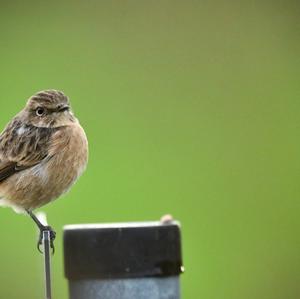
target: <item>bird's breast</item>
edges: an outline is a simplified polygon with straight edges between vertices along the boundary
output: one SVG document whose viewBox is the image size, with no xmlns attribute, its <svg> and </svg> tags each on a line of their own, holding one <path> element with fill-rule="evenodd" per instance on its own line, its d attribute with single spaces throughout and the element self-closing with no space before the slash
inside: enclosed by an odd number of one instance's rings
<svg viewBox="0 0 300 299">
<path fill-rule="evenodd" d="M 88 144 L 85 132 L 78 123 L 71 126 L 64 128 L 56 134 L 54 134 L 52 143 L 53 145 L 50 150 L 49 160 L 45 172 L 48 176 L 49 180 L 47 183 L 53 186 L 55 197 L 59 194 L 64 193 L 70 188 L 77 179 L 84 171 L 86 167 L 88 159 Z M 43 176 L 43 171 L 41 171 L 41 176 Z"/>
</svg>

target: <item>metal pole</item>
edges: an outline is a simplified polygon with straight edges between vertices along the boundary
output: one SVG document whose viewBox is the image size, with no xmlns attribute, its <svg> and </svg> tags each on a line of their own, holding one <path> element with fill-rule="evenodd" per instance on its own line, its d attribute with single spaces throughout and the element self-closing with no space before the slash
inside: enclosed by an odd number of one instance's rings
<svg viewBox="0 0 300 299">
<path fill-rule="evenodd" d="M 45 290 L 45 299 L 52 299 L 51 282 L 51 243 L 50 230 L 44 230 L 42 234 L 43 249 L 44 267 Z M 38 218 L 40 222 L 47 226 L 46 214 L 41 212 L 37 214 L 37 218 Z"/>
<path fill-rule="evenodd" d="M 48 230 L 43 232 L 43 240 L 44 256 L 44 260 L 45 280 L 45 297 L 46 299 L 50 299 L 52 298 L 51 289 L 51 262 L 50 243 L 50 230 L 49 232 Z"/>
<path fill-rule="evenodd" d="M 180 225 L 175 220 L 166 223 L 158 222 L 150 222 L 82 225 L 69 225 L 64 227 L 64 252 L 65 274 L 69 282 L 69 299 L 180 299 L 180 291 L 179 274 L 183 272 L 181 252 Z"/>
</svg>

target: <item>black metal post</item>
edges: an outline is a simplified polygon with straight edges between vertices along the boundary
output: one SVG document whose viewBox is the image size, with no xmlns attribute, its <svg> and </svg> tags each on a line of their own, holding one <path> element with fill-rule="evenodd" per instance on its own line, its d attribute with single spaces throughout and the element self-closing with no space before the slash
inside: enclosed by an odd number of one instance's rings
<svg viewBox="0 0 300 299">
<path fill-rule="evenodd" d="M 65 275 L 69 281 L 70 299 L 176 299 L 180 298 L 179 274 L 183 272 L 181 249 L 180 227 L 178 222 L 147 222 L 112 224 L 74 225 L 64 227 L 64 251 Z"/>
</svg>

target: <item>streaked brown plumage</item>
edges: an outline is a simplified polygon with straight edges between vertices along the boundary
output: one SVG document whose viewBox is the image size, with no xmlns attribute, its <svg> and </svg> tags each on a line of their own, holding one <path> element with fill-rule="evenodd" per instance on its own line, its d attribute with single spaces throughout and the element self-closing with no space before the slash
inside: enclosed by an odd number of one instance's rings
<svg viewBox="0 0 300 299">
<path fill-rule="evenodd" d="M 24 109 L 12 119 L 0 136 L 0 205 L 9 206 L 18 212 L 29 212 L 54 200 L 67 191 L 84 171 L 88 158 L 88 145 L 86 136 L 84 131 L 70 109 L 68 98 L 61 91 L 47 90 L 38 93 L 29 99 Z"/>
</svg>

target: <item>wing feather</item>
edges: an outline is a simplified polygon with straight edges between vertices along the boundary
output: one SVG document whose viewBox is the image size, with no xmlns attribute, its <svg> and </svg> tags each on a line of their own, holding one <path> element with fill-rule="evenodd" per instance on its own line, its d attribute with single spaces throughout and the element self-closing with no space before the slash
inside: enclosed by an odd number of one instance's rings
<svg viewBox="0 0 300 299">
<path fill-rule="evenodd" d="M 37 127 L 23 123 L 18 117 L 15 117 L 7 126 L 1 134 L 0 137 L 0 182 L 1 182 L 18 172 L 36 165 L 45 159 L 49 157 L 49 151 L 51 144 L 51 139 L 53 135 L 58 129 L 54 128 L 47 128 Z"/>
<path fill-rule="evenodd" d="M 17 172 L 16 166 L 17 164 L 16 162 L 12 162 L 2 163 L 0 161 L 0 182 L 4 181 L 6 179 Z"/>
</svg>

